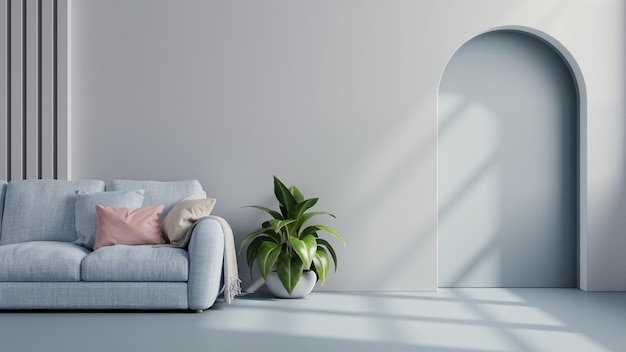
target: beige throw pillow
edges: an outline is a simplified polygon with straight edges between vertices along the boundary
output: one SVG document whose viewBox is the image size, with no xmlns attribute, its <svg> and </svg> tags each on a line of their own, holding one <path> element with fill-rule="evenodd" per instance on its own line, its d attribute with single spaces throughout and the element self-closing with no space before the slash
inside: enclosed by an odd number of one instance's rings
<svg viewBox="0 0 626 352">
<path fill-rule="evenodd" d="M 216 199 L 213 198 L 199 199 L 192 195 L 180 200 L 169 212 L 164 219 L 161 225 L 163 233 L 170 243 L 176 244 L 185 240 L 185 236 L 188 230 L 198 219 L 209 216 L 215 205 Z"/>
</svg>

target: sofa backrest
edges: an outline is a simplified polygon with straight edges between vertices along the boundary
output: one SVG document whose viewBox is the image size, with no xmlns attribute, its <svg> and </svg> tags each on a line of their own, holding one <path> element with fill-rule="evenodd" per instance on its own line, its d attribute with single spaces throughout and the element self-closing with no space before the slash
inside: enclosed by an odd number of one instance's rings
<svg viewBox="0 0 626 352">
<path fill-rule="evenodd" d="M 160 223 L 174 205 L 180 200 L 188 196 L 192 195 L 198 198 L 206 198 L 206 194 L 202 188 L 201 184 L 196 180 L 173 181 L 169 182 L 155 181 L 123 180 L 111 180 L 107 187 L 107 191 L 127 191 L 137 189 L 142 189 L 145 191 L 144 196 L 143 206 L 164 205 L 164 209 L 159 219 Z"/>
<path fill-rule="evenodd" d="M 4 200 L 7 186 L 7 182 L 3 180 L 0 180 L 0 239 L 2 234 L 1 230 L 2 226 L 2 222 L 4 207 Z"/>
<path fill-rule="evenodd" d="M 105 182 L 98 180 L 79 180 L 75 181 L 59 180 L 15 180 L 8 183 L 4 200 L 4 207 L 0 245 L 33 241 L 56 241 L 73 242 L 77 237 L 75 226 L 75 199 L 76 191 L 95 192 L 102 192 L 105 188 Z"/>
</svg>

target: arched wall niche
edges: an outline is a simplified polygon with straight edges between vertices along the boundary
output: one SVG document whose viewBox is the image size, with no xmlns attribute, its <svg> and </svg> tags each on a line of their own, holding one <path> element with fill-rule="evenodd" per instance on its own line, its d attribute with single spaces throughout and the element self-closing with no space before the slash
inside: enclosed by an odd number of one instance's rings
<svg viewBox="0 0 626 352">
<path fill-rule="evenodd" d="M 576 203 L 577 203 L 575 221 L 576 236 L 574 240 L 577 244 L 576 254 L 578 267 L 576 271 L 577 277 L 576 286 L 584 290 L 587 290 L 587 230 L 587 219 L 586 215 L 587 201 L 587 186 L 586 172 L 587 166 L 586 141 L 587 97 L 583 74 L 572 54 L 568 51 L 562 43 L 546 33 L 532 28 L 519 26 L 506 26 L 495 28 L 479 33 L 466 41 L 455 51 L 448 61 L 439 81 L 438 97 L 441 101 L 442 84 L 446 71 L 455 55 L 469 42 L 483 35 L 493 33 L 513 33 L 526 36 L 533 39 L 551 49 L 559 57 L 571 76 L 575 93 L 576 116 L 577 120 L 576 141 L 577 174 L 576 185 L 577 190 Z M 438 282 L 437 286 L 442 288 L 441 274 L 441 234 L 440 205 L 438 205 Z M 441 183 L 439 172 L 442 164 L 439 160 L 441 152 L 438 140 L 438 188 Z M 438 101 L 438 122 L 442 117 L 442 107 Z M 441 202 L 441 194 L 438 190 L 438 203 Z M 438 139 L 441 139 L 440 131 L 438 131 Z"/>
</svg>

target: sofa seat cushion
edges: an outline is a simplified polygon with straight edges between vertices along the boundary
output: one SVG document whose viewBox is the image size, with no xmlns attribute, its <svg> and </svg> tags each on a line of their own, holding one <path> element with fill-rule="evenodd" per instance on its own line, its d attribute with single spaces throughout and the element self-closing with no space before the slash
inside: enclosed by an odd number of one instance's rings
<svg viewBox="0 0 626 352">
<path fill-rule="evenodd" d="M 82 247 L 67 242 L 47 241 L 35 241 L 31 242 L 21 243 L 0 246 L 0 281 L 7 282 L 61 282 L 80 281 L 81 277 L 81 261 L 88 255 L 90 251 Z"/>
<path fill-rule="evenodd" d="M 152 245 L 115 245 L 100 248 L 90 254 L 83 260 L 81 270 L 82 281 L 144 282 L 148 281 L 157 282 L 176 282 L 187 281 L 189 264 L 187 251 L 182 249 L 169 247 L 156 247 Z"/>
</svg>

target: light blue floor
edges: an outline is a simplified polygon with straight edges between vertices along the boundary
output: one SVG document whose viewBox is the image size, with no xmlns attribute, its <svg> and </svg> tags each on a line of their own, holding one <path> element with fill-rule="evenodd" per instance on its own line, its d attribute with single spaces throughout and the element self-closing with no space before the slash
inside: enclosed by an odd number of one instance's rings
<svg viewBox="0 0 626 352">
<path fill-rule="evenodd" d="M 263 293 L 240 297 L 229 307 L 220 301 L 211 309 L 203 313 L 171 312 L 0 312 L 0 351 L 233 351 L 422 351 L 626 351 L 626 293 L 591 293 L 573 289 L 441 289 L 435 293 L 315 293 L 301 300 L 277 300 Z"/>
</svg>

